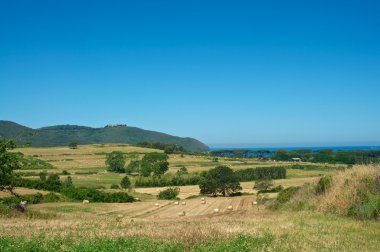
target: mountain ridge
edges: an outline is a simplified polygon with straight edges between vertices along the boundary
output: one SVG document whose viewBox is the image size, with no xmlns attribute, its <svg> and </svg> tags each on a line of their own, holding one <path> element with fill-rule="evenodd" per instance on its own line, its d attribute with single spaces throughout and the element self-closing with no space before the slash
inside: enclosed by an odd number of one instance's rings
<svg viewBox="0 0 380 252">
<path fill-rule="evenodd" d="M 31 142 L 31 146 L 38 147 L 43 147 L 66 146 L 71 142 L 76 142 L 79 144 L 90 144 L 115 143 L 136 144 L 143 141 L 154 142 L 159 142 L 175 144 L 182 146 L 185 150 L 196 152 L 201 152 L 208 151 L 210 147 L 198 140 L 190 137 L 180 137 L 160 132 L 142 129 L 137 127 L 132 127 L 124 125 L 108 126 L 108 125 L 102 128 L 95 128 L 86 126 L 74 125 L 60 125 L 48 126 L 35 129 L 10 121 L 0 120 L 0 136 L 1 136 L 7 139 L 15 139 L 17 143 Z"/>
</svg>

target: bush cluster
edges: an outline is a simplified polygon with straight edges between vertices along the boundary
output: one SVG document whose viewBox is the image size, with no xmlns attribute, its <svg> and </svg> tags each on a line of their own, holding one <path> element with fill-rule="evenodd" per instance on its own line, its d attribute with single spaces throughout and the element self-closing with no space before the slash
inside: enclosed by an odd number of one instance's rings
<svg viewBox="0 0 380 252">
<path fill-rule="evenodd" d="M 102 192 L 96 189 L 76 188 L 72 185 L 68 179 L 63 183 L 59 180 L 59 176 L 52 174 L 45 177 L 45 174 L 41 174 L 41 178 L 38 180 L 31 180 L 19 178 L 16 181 L 16 186 L 37 189 L 47 190 L 52 191 L 59 192 L 68 198 L 74 200 L 82 200 L 86 199 L 95 202 L 114 202 L 116 203 L 133 202 L 134 198 L 126 193 L 119 192 L 117 193 L 110 193 Z M 48 202 L 52 202 L 59 201 L 56 194 L 48 194 L 41 199 L 38 193 L 30 199 L 25 198 L 24 200 L 26 200 L 31 203 L 40 203 L 41 201 Z M 20 202 L 20 198 L 15 197 L 14 201 Z"/>
<path fill-rule="evenodd" d="M 199 183 L 200 177 L 198 174 L 193 175 L 179 176 L 174 176 L 169 174 L 161 177 L 142 177 L 137 179 L 135 183 L 135 187 L 156 187 L 175 186 L 196 185 Z"/>
<path fill-rule="evenodd" d="M 119 192 L 115 193 L 109 193 L 100 191 L 95 189 L 79 188 L 65 188 L 61 190 L 61 193 L 70 198 L 74 200 L 78 200 L 80 201 L 84 200 L 88 200 L 91 202 L 97 202 L 118 203 L 122 203 L 133 202 L 134 198 L 126 193 Z"/>
<path fill-rule="evenodd" d="M 159 194 L 157 196 L 158 199 L 165 200 L 171 200 L 178 199 L 178 195 L 180 191 L 181 190 L 177 187 L 172 187 L 159 192 Z"/>
<path fill-rule="evenodd" d="M 20 168 L 22 169 L 20 170 L 28 170 L 39 169 L 37 170 L 55 169 L 55 167 L 47 162 L 43 160 L 37 159 L 39 158 L 29 156 L 25 156 L 21 153 L 17 153 L 19 156 L 19 160 L 21 164 Z"/>
<path fill-rule="evenodd" d="M 200 183 L 201 177 L 198 173 L 191 173 L 182 175 L 176 174 L 177 175 L 170 174 L 166 174 L 160 177 L 154 177 L 156 176 L 148 177 L 139 177 L 135 183 L 135 187 L 157 187 L 174 186 L 197 185 Z M 286 171 L 285 167 L 263 167 L 259 168 L 251 168 L 238 170 L 234 172 L 234 173 L 240 182 L 256 180 L 269 179 L 277 179 L 286 178 Z"/>
<path fill-rule="evenodd" d="M 49 193 L 45 195 L 40 194 L 42 193 L 37 193 L 35 194 L 27 195 L 23 195 L 18 197 L 14 196 L 6 197 L 0 200 L 2 204 L 8 205 L 13 204 L 19 203 L 22 201 L 27 201 L 29 205 L 30 204 L 36 204 L 44 202 L 44 203 L 53 202 L 57 202 L 61 200 L 61 198 L 58 194 L 54 193 Z"/>
<path fill-rule="evenodd" d="M 272 167 L 265 167 L 251 168 L 236 170 L 235 172 L 240 182 L 256 180 L 273 179 L 281 179 L 286 178 L 286 167 L 274 166 Z"/>
<path fill-rule="evenodd" d="M 349 211 L 349 215 L 353 216 L 359 219 L 380 219 L 380 175 L 375 178 L 367 178 L 363 179 L 362 183 L 358 189 L 357 187 L 357 199 L 355 203 L 351 207 Z"/>
<path fill-rule="evenodd" d="M 14 184 L 15 186 L 35 189 L 42 190 L 55 191 L 59 191 L 63 185 L 59 178 L 59 176 L 55 174 L 51 174 L 45 177 L 40 177 L 42 178 L 38 180 L 34 180 L 19 178 L 15 179 Z"/>
<path fill-rule="evenodd" d="M 283 190 L 278 194 L 277 201 L 278 203 L 283 204 L 289 201 L 293 196 L 294 195 L 300 190 L 300 187 L 289 187 Z"/>
<path fill-rule="evenodd" d="M 324 193 L 331 187 L 332 183 L 332 176 L 330 175 L 326 175 L 328 176 L 323 176 L 318 182 L 315 189 L 317 194 L 322 194 Z"/>
</svg>

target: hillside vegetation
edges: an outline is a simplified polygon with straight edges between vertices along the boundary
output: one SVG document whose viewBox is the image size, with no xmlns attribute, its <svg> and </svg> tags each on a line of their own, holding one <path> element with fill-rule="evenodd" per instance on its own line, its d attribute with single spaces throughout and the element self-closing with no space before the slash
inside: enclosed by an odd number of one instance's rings
<svg viewBox="0 0 380 252">
<path fill-rule="evenodd" d="M 311 209 L 317 211 L 345 216 L 350 216 L 361 219 L 380 219 L 380 167 L 370 166 L 358 166 L 351 169 L 348 169 L 333 176 L 323 176 L 318 180 L 300 187 L 292 187 L 287 189 L 279 194 L 277 201 L 274 207 L 277 208 L 299 210 Z"/>
<path fill-rule="evenodd" d="M 115 143 L 136 144 L 142 142 L 159 142 L 180 145 L 187 151 L 198 152 L 208 151 L 208 146 L 201 142 L 195 139 L 187 137 L 184 138 L 153 131 L 150 131 L 134 127 L 124 126 L 120 126 L 99 128 L 95 128 L 73 125 L 62 125 L 39 128 L 40 129 L 34 129 L 8 121 L 0 121 L 0 135 L 6 139 L 15 139 L 20 145 L 28 142 L 32 145 L 30 146 L 41 147 L 66 146 L 75 141 L 78 144 L 92 144 Z"/>
</svg>

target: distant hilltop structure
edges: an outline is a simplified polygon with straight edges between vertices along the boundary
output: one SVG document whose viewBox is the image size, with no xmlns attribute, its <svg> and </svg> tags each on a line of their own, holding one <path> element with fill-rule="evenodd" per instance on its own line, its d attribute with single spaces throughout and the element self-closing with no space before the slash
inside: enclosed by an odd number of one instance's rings
<svg viewBox="0 0 380 252">
<path fill-rule="evenodd" d="M 105 128 L 114 127 L 127 127 L 127 124 L 107 124 L 105 127 Z"/>
</svg>

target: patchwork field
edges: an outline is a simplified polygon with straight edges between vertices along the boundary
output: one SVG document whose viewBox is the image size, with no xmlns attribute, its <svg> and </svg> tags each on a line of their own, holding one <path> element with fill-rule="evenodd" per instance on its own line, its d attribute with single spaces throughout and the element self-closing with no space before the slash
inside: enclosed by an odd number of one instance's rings
<svg viewBox="0 0 380 252">
<path fill-rule="evenodd" d="M 55 169 L 46 170 L 49 173 L 56 173 L 60 174 L 64 171 L 68 172 L 72 178 L 74 185 L 81 187 L 92 187 L 97 188 L 101 187 L 108 188 L 113 184 L 119 184 L 124 175 L 120 174 L 107 172 L 105 165 L 106 154 L 116 150 L 126 153 L 127 159 L 127 166 L 131 160 L 130 155 L 136 155 L 141 159 L 146 152 L 163 152 L 159 150 L 136 147 L 123 144 L 106 144 L 104 145 L 88 145 L 78 146 L 78 149 L 71 149 L 67 147 L 35 148 L 19 148 L 13 151 L 21 152 L 26 155 L 38 158 L 47 162 L 53 165 Z M 219 165 L 226 165 L 236 170 L 238 169 L 275 166 L 289 166 L 295 163 L 287 162 L 274 162 L 262 161 L 254 159 L 238 158 L 218 158 L 217 163 L 211 157 L 201 156 L 171 154 L 169 157 L 169 173 L 176 173 L 180 167 L 185 166 L 190 173 L 195 172 L 206 171 Z M 334 169 L 321 171 L 287 169 L 288 178 L 311 178 L 320 176 L 322 174 L 332 174 L 336 172 Z M 27 178 L 38 178 L 38 173 L 45 170 L 39 169 L 22 170 L 23 173 L 29 173 Z M 194 195 L 194 193 L 188 193 L 185 192 L 181 194 L 189 196 Z M 328 167 L 336 168 L 336 165 L 328 165 Z M 65 179 L 66 175 L 61 175 L 61 179 Z"/>
<path fill-rule="evenodd" d="M 254 182 L 241 182 L 243 196 L 231 197 L 205 197 L 206 204 L 201 204 L 198 185 L 180 186 L 178 205 L 173 201 L 156 199 L 157 194 L 168 187 L 134 188 L 129 194 L 140 199 L 136 203 L 95 203 L 83 204 L 79 202 L 59 202 L 30 205 L 28 215 L 16 214 L 11 218 L 0 216 L 0 233 L 7 235 L 0 236 L 0 251 L 3 245 L 6 251 L 28 251 L 37 244 L 43 247 L 42 251 L 55 251 L 59 250 L 74 251 L 120 251 L 127 247 L 134 251 L 377 251 L 380 245 L 380 223 L 376 221 L 360 221 L 350 218 L 310 211 L 269 211 L 265 206 L 252 204 L 257 200 L 257 190 L 253 190 Z M 141 157 L 145 153 L 157 150 L 121 145 L 87 145 L 74 150 L 66 147 L 56 148 L 23 148 L 14 150 L 43 160 L 53 165 L 54 169 L 45 170 L 49 173 L 58 173 L 63 180 L 69 175 L 61 175 L 64 170 L 72 177 L 75 186 L 95 188 L 104 187 L 103 191 L 110 192 L 125 191 L 116 189 L 108 189 L 113 184 L 119 184 L 125 174 L 107 172 L 104 162 L 107 154 L 116 149 L 125 152 L 129 163 L 131 153 Z M 174 173 L 182 166 L 186 166 L 189 172 L 197 172 L 207 170 L 219 165 L 227 165 L 234 169 L 275 166 L 289 166 L 293 164 L 288 162 L 275 163 L 253 159 L 235 158 L 219 158 L 217 162 L 208 156 L 170 155 L 170 165 L 169 172 Z M 285 188 L 292 186 L 300 186 L 318 181 L 322 175 L 333 175 L 339 173 L 338 165 L 322 165 L 321 168 L 306 170 L 287 168 L 287 179 L 273 180 L 275 186 L 281 185 Z M 38 178 L 39 169 L 18 171 L 25 177 L 31 179 Z M 23 188 L 17 188 L 16 192 L 22 195 L 48 192 Z M 267 198 L 277 198 L 277 193 L 265 193 Z M 0 197 L 6 197 L 10 194 L 0 193 Z"/>
</svg>

